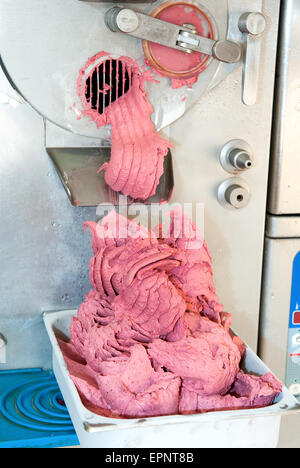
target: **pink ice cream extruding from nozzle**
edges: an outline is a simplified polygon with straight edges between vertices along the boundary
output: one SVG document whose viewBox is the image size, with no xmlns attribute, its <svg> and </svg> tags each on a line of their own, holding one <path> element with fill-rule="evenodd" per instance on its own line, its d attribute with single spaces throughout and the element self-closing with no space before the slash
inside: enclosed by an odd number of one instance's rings
<svg viewBox="0 0 300 468">
<path fill-rule="evenodd" d="M 102 126 L 111 125 L 111 156 L 110 161 L 102 166 L 99 171 L 105 170 L 105 181 L 113 190 L 136 199 L 144 200 L 154 195 L 163 172 L 164 159 L 172 145 L 162 138 L 156 130 L 151 120 L 153 109 L 147 97 L 144 87 L 145 81 L 154 81 L 150 71 L 142 71 L 135 62 L 127 56 L 115 59 L 105 52 L 101 52 L 89 60 L 80 71 L 77 86 L 77 92 L 80 98 L 83 109 L 82 114 L 93 119 L 98 127 Z"/>
<path fill-rule="evenodd" d="M 282 386 L 271 373 L 262 376 L 248 375 L 241 368 L 241 362 L 245 352 L 245 347 L 240 339 L 231 332 L 231 315 L 224 312 L 217 296 L 213 280 L 212 259 L 208 248 L 195 225 L 178 208 L 170 213 L 170 228 L 167 236 L 161 238 L 136 223 L 120 216 L 114 210 L 99 223 L 89 222 L 84 225 L 91 230 L 93 255 L 89 265 L 92 288 L 71 324 L 71 338 L 69 343 L 59 342 L 71 377 L 86 408 L 100 415 L 119 418 L 129 418 L 202 412 L 230 409 L 253 408 L 271 405 L 282 390 Z"/>
</svg>

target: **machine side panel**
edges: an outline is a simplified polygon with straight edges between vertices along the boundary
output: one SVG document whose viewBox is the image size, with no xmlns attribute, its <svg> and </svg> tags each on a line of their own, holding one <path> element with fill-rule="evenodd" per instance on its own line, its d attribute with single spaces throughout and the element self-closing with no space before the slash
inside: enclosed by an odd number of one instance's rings
<svg viewBox="0 0 300 468">
<path fill-rule="evenodd" d="M 265 253 L 264 274 L 262 296 L 262 306 L 260 328 L 259 351 L 260 356 L 282 381 L 285 381 L 288 386 L 292 385 L 297 380 L 300 384 L 300 360 L 298 356 L 290 356 L 290 354 L 299 354 L 300 343 L 298 346 L 296 339 L 300 338 L 300 324 L 292 323 L 299 318 L 297 314 L 300 308 L 299 285 L 300 277 L 299 273 L 300 267 L 300 238 L 297 239 L 266 239 L 265 248 Z"/>
<path fill-rule="evenodd" d="M 300 6 L 299 1 L 293 0 L 282 1 L 281 29 L 278 68 L 278 76 L 276 86 L 275 117 L 270 173 L 270 183 L 268 211 L 273 214 L 300 214 L 300 191 L 299 176 L 300 172 L 299 141 L 298 129 L 300 125 L 300 50 L 299 36 Z"/>
</svg>

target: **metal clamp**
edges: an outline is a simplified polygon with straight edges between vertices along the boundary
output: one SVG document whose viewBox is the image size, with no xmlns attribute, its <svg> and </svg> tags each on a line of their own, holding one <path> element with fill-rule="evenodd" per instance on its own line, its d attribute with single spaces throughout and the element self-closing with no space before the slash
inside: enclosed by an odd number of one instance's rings
<svg viewBox="0 0 300 468">
<path fill-rule="evenodd" d="M 243 101 L 245 104 L 250 106 L 256 104 L 258 92 L 261 55 L 262 37 L 266 29 L 267 24 L 265 16 L 259 12 L 253 12 L 251 13 L 246 13 L 241 16 L 239 22 L 239 29 L 244 35 L 246 40 L 245 47 L 245 55 L 243 67 Z"/>
<path fill-rule="evenodd" d="M 183 26 L 183 28 L 190 30 L 190 32 L 184 31 L 180 34 L 180 40 L 178 40 L 177 45 L 178 45 L 182 48 L 185 49 L 186 52 L 190 54 L 193 54 L 194 52 L 193 50 L 189 48 L 188 39 L 190 37 L 190 33 L 195 35 L 196 33 L 197 35 L 197 30 L 195 26 L 192 24 L 188 23 L 184 23 Z M 184 40 L 187 38 L 187 41 Z"/>
<path fill-rule="evenodd" d="M 112 32 L 121 32 L 146 41 L 157 43 L 164 46 L 190 53 L 199 52 L 212 56 L 221 62 L 230 63 L 238 63 L 241 59 L 241 44 L 226 40 L 222 40 L 216 41 L 196 34 L 196 30 L 193 25 L 184 23 L 182 27 L 152 17 L 126 8 L 113 7 L 105 13 L 105 24 Z"/>
</svg>

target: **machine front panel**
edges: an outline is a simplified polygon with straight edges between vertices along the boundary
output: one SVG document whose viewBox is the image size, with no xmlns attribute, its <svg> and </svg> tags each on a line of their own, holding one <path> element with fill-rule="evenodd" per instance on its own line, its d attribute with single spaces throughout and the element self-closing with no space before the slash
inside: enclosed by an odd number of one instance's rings
<svg viewBox="0 0 300 468">
<path fill-rule="evenodd" d="M 105 3 L 74 0 L 34 0 L 18 1 L 2 0 L 0 7 L 1 57 L 6 75 L 26 101 L 8 85 L 7 79 L 1 74 L 0 90 L 4 96 L 0 107 L 0 117 L 5 124 L 0 126 L 2 147 L 1 162 L 1 204 L 3 237 L 6 246 L 1 260 L 0 293 L 3 303 L 0 313 L 1 332 L 7 340 L 6 367 L 50 366 L 51 358 L 40 317 L 42 311 L 77 307 L 89 289 L 88 262 L 91 255 L 88 237 L 81 228 L 84 221 L 98 219 L 96 208 L 72 207 L 44 147 L 79 147 L 98 146 L 109 137 L 109 128 L 99 128 L 88 118 L 78 119 L 73 107 L 78 73 L 87 59 L 105 48 L 112 54 L 126 54 L 145 63 L 141 41 L 131 37 L 119 37 L 108 31 L 104 44 L 102 38 L 104 27 L 100 12 L 108 7 Z M 168 78 L 161 78 L 146 89 L 154 108 L 153 121 L 158 122 L 162 109 L 172 116 L 168 132 L 173 149 L 174 191 L 170 203 L 203 203 L 205 210 L 205 236 L 213 255 L 217 290 L 226 311 L 233 313 L 236 330 L 254 350 L 257 344 L 264 229 L 276 54 L 280 2 L 276 0 L 248 0 L 212 1 L 202 0 L 203 6 L 213 14 L 219 38 L 229 38 L 244 45 L 245 38 L 238 26 L 240 17 L 251 9 L 262 11 L 267 19 L 267 28 L 263 36 L 256 103 L 247 106 L 243 100 L 243 64 L 223 64 L 214 59 L 199 78 L 194 91 L 187 85 L 175 93 Z M 250 151 L 253 158 L 253 167 L 242 174 L 229 170 L 220 159 L 223 151 L 233 142 Z M 247 203 L 239 209 L 224 200 L 222 189 L 236 183 L 237 178 Z M 151 12 L 156 5 L 149 3 L 135 7 Z M 182 113 L 175 95 L 185 109 Z"/>
</svg>

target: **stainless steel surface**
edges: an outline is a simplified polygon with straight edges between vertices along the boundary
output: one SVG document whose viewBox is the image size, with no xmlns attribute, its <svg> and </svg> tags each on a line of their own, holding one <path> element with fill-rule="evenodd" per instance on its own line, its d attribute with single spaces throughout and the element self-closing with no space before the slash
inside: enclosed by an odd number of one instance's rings
<svg viewBox="0 0 300 468">
<path fill-rule="evenodd" d="M 300 383 L 300 360 L 294 365 L 290 358 L 291 349 L 293 348 L 293 340 L 297 329 L 290 330 L 290 312 L 295 305 L 291 302 L 296 298 L 291 298 L 293 274 L 293 266 L 296 258 L 300 251 L 300 237 L 288 238 L 272 238 L 266 237 L 265 246 L 263 283 L 259 343 L 259 355 L 274 371 L 278 376 L 288 387 L 292 384 L 296 383 Z M 298 378 L 298 382 L 293 381 L 293 375 Z M 286 218 L 287 225 L 291 221 Z"/>
<path fill-rule="evenodd" d="M 290 305 L 291 280 L 292 272 L 291 264 L 295 251 L 294 246 L 288 241 L 283 239 L 273 240 L 266 239 L 265 246 L 264 276 L 263 280 L 261 317 L 258 348 L 261 359 L 274 369 L 280 379 L 285 380 L 286 372 L 286 362 L 288 339 L 288 313 Z M 284 277 L 278 273 L 284 271 Z M 298 243 L 300 250 L 300 240 Z"/>
<path fill-rule="evenodd" d="M 70 200 L 74 206 L 82 207 L 104 205 L 125 205 L 139 202 L 134 200 L 112 190 L 106 183 L 104 177 L 104 172 L 98 173 L 98 169 L 106 162 L 110 161 L 111 152 L 110 148 L 101 147 L 97 148 L 91 147 L 81 147 L 77 148 L 63 147 L 58 148 L 47 148 L 47 152 L 51 158 L 56 168 L 63 185 Z M 174 181 L 172 159 L 170 150 L 164 160 L 164 172 L 160 179 L 155 195 L 143 201 L 143 204 L 148 205 L 152 203 L 166 203 L 171 197 L 174 187 Z"/>
<path fill-rule="evenodd" d="M 129 34 L 139 39 L 157 43 L 166 46 L 180 50 L 184 49 L 177 42 L 187 42 L 190 50 L 196 50 L 201 40 L 201 52 L 212 56 L 213 41 L 204 37 L 196 36 L 195 39 L 189 28 L 180 27 L 178 26 L 129 9 L 125 9 L 114 7 L 106 12 L 105 17 L 106 23 L 113 32 L 117 31 Z"/>
<path fill-rule="evenodd" d="M 227 40 L 220 40 L 215 42 L 213 46 L 212 53 L 213 57 L 218 60 L 225 63 L 236 63 L 240 61 L 242 56 L 241 51 L 241 45 Z M 198 49 L 193 49 L 196 50 Z"/>
<path fill-rule="evenodd" d="M 7 345 L 7 341 L 5 337 L 0 333 L 0 349 L 2 349 Z"/>
<path fill-rule="evenodd" d="M 190 27 L 184 24 L 180 26 L 166 22 L 138 12 L 133 10 L 114 7 L 106 12 L 105 17 L 105 22 L 111 31 L 116 32 L 118 31 L 146 41 L 152 42 L 175 49 L 186 51 L 195 51 L 210 55 L 222 62 L 229 63 L 236 63 L 240 61 L 241 57 L 241 48 L 240 44 L 230 41 L 221 40 L 217 41 L 200 36 L 192 31 Z"/>
<path fill-rule="evenodd" d="M 276 448 L 300 448 L 300 418 L 299 413 L 298 415 L 294 415 L 287 418 L 283 418 L 281 425 L 280 437 L 278 447 Z"/>
<path fill-rule="evenodd" d="M 300 368 L 299 351 L 300 328 L 293 327 L 292 316 L 298 311 L 300 286 L 299 279 L 299 266 L 300 244 L 300 195 L 299 182 L 300 166 L 299 162 L 297 128 L 299 120 L 299 71 L 300 65 L 299 50 L 300 1 L 283 0 L 281 11 L 281 25 L 279 41 L 273 136 L 270 167 L 268 211 L 273 214 L 267 218 L 265 259 L 264 266 L 259 350 L 262 358 L 275 369 L 282 380 L 286 382 L 290 389 L 296 394 L 300 383 Z M 282 422 L 280 448 L 300 448 L 300 417 L 296 416 Z"/>
<path fill-rule="evenodd" d="M 270 172 L 270 183 L 268 207 L 268 211 L 273 214 L 300 214 L 300 187 L 299 180 L 300 168 L 298 127 L 300 127 L 300 79 L 299 75 L 300 63 L 300 46 L 299 35 L 300 13 L 300 2 L 296 0 L 282 0 L 282 8 L 279 55 L 278 61 L 275 108 L 275 123 L 274 128 Z"/>
<path fill-rule="evenodd" d="M 72 204 L 79 207 L 97 206 L 100 204 L 119 205 L 133 204 L 134 200 L 119 193 L 113 191 L 106 183 L 104 177 L 104 172 L 98 174 L 98 170 L 102 164 L 110 159 L 111 148 L 108 141 L 84 137 L 72 134 L 45 120 L 44 124 L 45 132 L 45 144 L 48 155 L 50 156 L 65 190 Z M 148 205 L 151 203 L 164 203 L 171 197 L 174 186 L 174 180 L 172 156 L 169 150 L 164 161 L 164 172 L 161 178 L 155 195 L 144 201 L 143 203 Z M 169 140 L 169 129 L 165 129 L 163 136 Z"/>
<path fill-rule="evenodd" d="M 300 216 L 268 216 L 267 221 L 261 307 L 261 314 L 259 340 L 259 355 L 276 373 L 280 379 L 284 382 L 300 401 L 300 396 L 297 389 L 300 385 L 300 363 L 299 358 L 290 356 L 299 352 L 300 334 L 300 329 L 290 327 L 290 317 L 293 307 L 297 307 L 294 289 L 297 282 L 296 272 L 294 268 L 296 257 L 300 255 Z M 300 414 L 282 420 L 281 429 L 281 435 L 278 448 L 300 448 Z M 298 279 L 298 289 L 300 283 Z"/>
<path fill-rule="evenodd" d="M 294 265 L 300 254 L 300 192 L 299 183 L 300 165 L 298 152 L 299 100 L 299 87 L 300 51 L 299 42 L 300 2 L 296 0 L 282 0 L 281 5 L 281 23 L 279 39 L 277 74 L 274 108 L 274 121 L 270 167 L 268 210 L 272 215 L 267 218 L 265 259 L 264 264 L 260 333 L 259 346 L 261 357 L 276 370 L 282 380 L 286 382 L 292 390 L 300 384 L 300 370 L 298 357 L 292 354 L 298 354 L 298 350 L 294 351 L 298 333 L 297 329 L 291 328 L 290 317 L 294 307 L 299 307 L 295 302 L 296 295 L 299 294 L 300 283 L 295 283 Z M 300 416 L 295 416 L 282 421 L 279 448 L 300 448 Z"/>
<path fill-rule="evenodd" d="M 268 216 L 266 235 L 263 280 L 259 342 L 259 353 L 261 357 L 268 365 L 272 367 L 279 377 L 300 402 L 300 324 L 295 318 L 300 310 L 300 291 L 299 287 L 300 271 L 300 237 L 299 222 L 295 223 L 296 217 L 288 217 Z M 300 442 L 299 431 L 296 439 L 292 423 L 283 425 L 282 432 L 289 433 L 290 442 L 299 446 Z M 298 425 L 300 424 L 300 420 L 298 416 Z"/>
<path fill-rule="evenodd" d="M 186 53 L 191 54 L 195 53 L 194 52 L 193 50 L 189 48 L 187 42 L 178 41 L 178 45 L 183 48 L 184 48 Z M 195 26 L 195 25 L 188 23 L 184 23 L 183 26 L 184 29 L 186 29 L 190 30 L 193 34 L 197 34 L 197 30 Z M 184 41 L 184 37 L 183 40 Z"/>
<path fill-rule="evenodd" d="M 287 239 L 300 238 L 300 216 L 290 216 L 286 217 L 280 216 L 267 216 L 266 229 L 266 237 L 273 239 Z"/>
<path fill-rule="evenodd" d="M 0 136 L 2 143 L 0 154 L 0 172 L 1 186 L 0 209 L 1 218 L 0 235 L 1 240 L 0 251 L 0 330 L 7 339 L 6 361 L 0 363 L 0 369 L 40 367 L 51 368 L 51 350 L 41 316 L 42 310 L 52 310 L 78 306 L 90 288 L 87 264 L 87 259 L 91 256 L 90 237 L 83 230 L 83 224 L 87 219 L 96 220 L 96 210 L 72 207 L 62 187 L 55 169 L 44 148 L 44 121 L 38 114 L 21 100 L 8 83 L 0 68 Z"/>
<path fill-rule="evenodd" d="M 141 41 L 127 35 L 118 35 L 105 28 L 104 15 L 107 10 L 107 3 L 92 3 L 75 0 L 25 0 L 21 1 L 1 0 L 0 5 L 0 28 L 1 58 L 11 81 L 29 103 L 43 116 L 65 129 L 80 135 L 102 139 L 109 139 L 109 128 L 97 128 L 93 120 L 81 116 L 82 105 L 77 93 L 77 82 L 79 71 L 89 58 L 102 51 L 108 52 L 114 57 L 129 56 L 143 68 L 145 60 Z M 154 110 L 152 119 L 157 129 L 164 128 L 179 118 L 191 107 L 212 84 L 215 86 L 233 71 L 237 65 L 226 64 L 220 69 L 220 62 L 212 60 L 207 69 L 200 74 L 197 82 L 192 89 L 187 86 L 175 89 L 171 87 L 169 79 L 164 76 L 155 81 L 146 83 L 146 90 Z M 229 16 L 230 0 L 202 0 L 201 4 L 211 12 L 217 36 L 239 42 L 242 36 L 237 26 L 237 22 L 231 22 L 231 17 L 236 15 L 234 10 Z M 149 14 L 153 9 L 158 7 L 165 0 L 159 0 L 153 4 L 134 5 L 138 11 Z"/>
<path fill-rule="evenodd" d="M 220 156 L 220 162 L 223 168 L 228 172 L 233 174 L 237 174 L 243 171 L 248 170 L 253 167 L 254 164 L 253 151 L 249 144 L 245 141 L 236 139 L 238 140 L 232 140 L 225 144 L 221 151 Z"/>
<path fill-rule="evenodd" d="M 266 19 L 262 13 L 254 12 L 250 13 L 246 13 L 241 16 L 239 23 L 239 27 L 242 32 L 248 34 L 255 36 L 259 36 L 263 34 L 265 32 L 266 26 Z"/>
<path fill-rule="evenodd" d="M 99 47 L 109 47 L 109 52 L 115 52 L 114 58 L 128 54 L 144 66 L 144 59 L 140 44 L 134 43 L 132 48 L 125 38 L 117 42 L 103 26 L 105 8 L 101 5 L 95 6 L 96 10 L 91 10 L 91 6 L 81 4 L 76 0 L 68 0 L 63 4 L 55 0 L 41 9 L 41 1 L 37 7 L 36 0 L 26 0 L 24 8 L 4 1 L 0 6 L 0 24 L 2 19 L 7 32 L 1 46 L 1 55 L 6 72 L 12 82 L 26 97 L 30 103 L 47 119 L 46 131 L 56 125 L 57 129 L 52 134 L 61 132 L 72 131 L 77 145 L 72 140 L 70 145 L 64 145 L 63 148 L 90 147 L 90 142 L 86 143 L 87 138 L 94 140 L 92 146 L 101 141 L 100 146 L 108 146 L 111 132 L 109 127 L 98 128 L 92 120 L 83 116 L 81 112 L 81 105 L 76 86 L 80 68 L 90 56 L 102 50 L 97 48 L 90 52 L 92 47 L 99 43 Z M 147 94 L 154 107 L 153 120 L 158 129 L 164 127 L 181 116 L 209 86 L 215 86 L 218 82 L 217 74 L 218 64 L 211 63 L 192 88 L 185 87 L 178 89 L 172 89 L 168 78 L 162 78 L 147 84 Z M 60 177 L 71 200 L 76 206 L 93 206 L 98 203 L 107 201 L 107 195 L 112 193 L 105 185 L 103 175 L 94 176 L 95 164 L 88 156 L 92 149 L 86 149 L 86 161 L 82 165 L 80 172 L 77 163 L 72 169 L 69 164 L 71 151 L 68 150 L 68 161 L 66 165 L 73 173 L 72 182 L 67 184 L 64 169 L 61 172 L 61 158 L 54 158 Z M 165 202 L 170 196 L 173 185 L 173 176 L 170 172 L 172 165 L 169 158 L 165 164 L 167 179 L 162 179 L 158 193 L 162 198 L 152 197 L 151 202 Z M 218 11 L 215 17 L 221 24 L 216 27 L 216 35 L 218 29 L 226 35 L 228 16 L 227 2 L 224 2 L 223 10 Z M 68 4 L 72 12 L 67 31 L 58 21 L 66 17 Z M 21 36 L 17 47 L 11 47 L 11 40 L 7 42 L 8 32 L 11 37 Z M 97 66 L 109 56 L 98 57 L 92 66 Z M 87 34 L 83 24 L 89 24 L 89 41 L 82 37 Z M 233 69 L 223 69 L 220 79 L 224 78 Z M 54 43 L 44 40 L 51 36 L 57 42 L 54 48 Z M 59 143 L 52 141 L 52 148 L 60 148 Z M 82 183 L 82 179 L 87 180 L 90 174 L 92 183 Z M 35 15 L 27 15 L 31 8 Z M 54 38 L 51 30 L 57 31 Z M 65 33 L 70 38 L 65 42 Z M 76 159 L 75 148 L 72 160 Z M 125 9 L 125 14 L 133 11 Z M 215 7 L 211 1 L 210 8 Z M 112 201 L 117 200 L 114 194 Z M 95 22 L 95 14 L 99 19 Z M 80 142 L 78 136 L 83 136 Z M 143 9 L 149 8 L 144 4 Z M 156 2 L 156 6 L 162 2 Z"/>
<path fill-rule="evenodd" d="M 197 32 L 196 26 L 193 24 L 189 23 L 185 23 L 184 22 L 183 27 L 189 30 L 194 34 L 198 33 Z"/>
<path fill-rule="evenodd" d="M 221 183 L 218 189 L 218 199 L 220 203 L 224 208 L 237 210 L 238 209 L 244 208 L 249 204 L 251 196 L 249 187 L 243 179 L 235 177 L 228 179 Z"/>
<path fill-rule="evenodd" d="M 254 105 L 257 101 L 260 76 L 261 54 L 263 32 L 265 32 L 267 24 L 265 17 L 260 10 L 256 12 L 246 13 L 241 16 L 239 22 L 239 27 L 245 38 L 245 54 L 243 68 L 243 102 L 247 105 Z"/>
<path fill-rule="evenodd" d="M 6 354 L 7 341 L 5 337 L 0 333 L 0 365 L 6 363 L 7 359 Z"/>
</svg>

